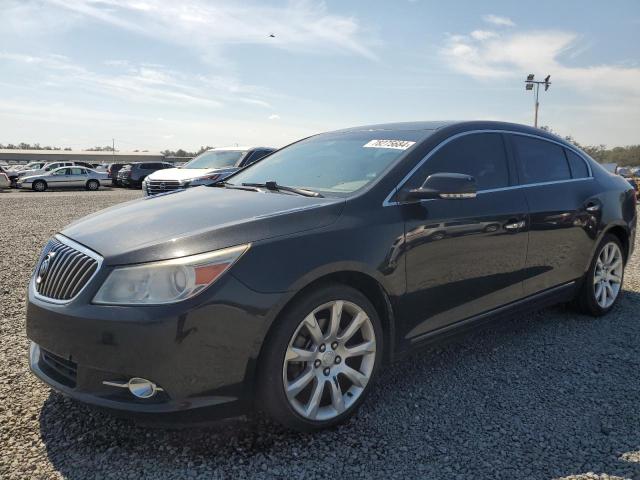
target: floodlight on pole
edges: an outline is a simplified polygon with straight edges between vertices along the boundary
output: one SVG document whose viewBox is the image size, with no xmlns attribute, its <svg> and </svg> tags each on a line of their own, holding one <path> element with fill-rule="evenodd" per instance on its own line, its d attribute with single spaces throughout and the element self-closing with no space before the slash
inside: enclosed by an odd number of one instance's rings
<svg viewBox="0 0 640 480">
<path fill-rule="evenodd" d="M 539 88 L 542 83 L 545 87 L 544 90 L 547 91 L 551 84 L 550 79 L 550 75 L 547 75 L 543 81 L 537 81 L 533 79 L 535 78 L 534 74 L 528 74 L 525 83 L 525 88 L 527 91 L 535 89 L 535 100 L 534 123 L 534 127 L 537 128 L 538 124 L 539 97 Z"/>
</svg>

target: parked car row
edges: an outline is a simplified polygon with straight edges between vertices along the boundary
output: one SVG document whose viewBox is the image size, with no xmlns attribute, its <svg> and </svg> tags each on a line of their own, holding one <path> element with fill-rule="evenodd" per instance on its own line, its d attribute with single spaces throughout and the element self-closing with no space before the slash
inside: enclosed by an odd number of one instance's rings
<svg viewBox="0 0 640 480">
<path fill-rule="evenodd" d="M 12 168 L 0 167 L 10 186 L 24 188 L 30 188 L 40 191 L 59 186 L 70 187 L 84 186 L 91 189 L 96 189 L 108 182 L 113 186 L 129 188 L 142 188 L 145 195 L 152 195 L 200 185 L 208 185 L 222 180 L 233 173 L 261 159 L 275 151 L 272 147 L 232 147 L 210 149 L 179 168 L 168 162 L 148 162 L 114 163 L 97 165 L 78 161 L 34 162 Z M 58 170 L 67 167 L 79 167 L 81 170 Z"/>
</svg>

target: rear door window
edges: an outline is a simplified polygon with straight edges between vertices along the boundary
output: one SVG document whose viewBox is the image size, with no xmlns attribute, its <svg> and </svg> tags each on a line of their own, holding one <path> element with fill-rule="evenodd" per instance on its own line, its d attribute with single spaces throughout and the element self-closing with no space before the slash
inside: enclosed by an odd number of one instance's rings
<svg viewBox="0 0 640 480">
<path fill-rule="evenodd" d="M 567 160 L 565 156 L 563 147 L 545 140 L 535 138 L 521 135 L 511 135 L 512 142 L 520 167 L 520 183 L 524 184 L 541 183 L 555 181 L 567 180 L 571 178 L 571 174 Z"/>
<path fill-rule="evenodd" d="M 569 149 L 565 149 L 565 151 L 570 168 L 571 172 L 573 178 L 585 178 L 589 177 L 589 171 L 585 160 L 575 153 Z"/>
</svg>

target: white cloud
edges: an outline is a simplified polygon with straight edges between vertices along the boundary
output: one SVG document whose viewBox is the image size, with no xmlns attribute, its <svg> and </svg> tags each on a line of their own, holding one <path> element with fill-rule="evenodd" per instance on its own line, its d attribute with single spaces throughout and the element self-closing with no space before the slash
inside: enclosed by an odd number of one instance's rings
<svg viewBox="0 0 640 480">
<path fill-rule="evenodd" d="M 589 143 L 597 135 L 602 139 L 603 132 L 608 129 L 609 138 L 619 138 L 623 130 L 627 139 L 633 138 L 631 131 L 640 124 L 640 67 L 615 64 L 598 64 L 575 66 L 575 52 L 582 50 L 584 41 L 575 33 L 559 31 L 525 31 L 488 38 L 477 35 L 450 35 L 440 53 L 443 59 L 453 70 L 481 81 L 493 82 L 497 80 L 508 81 L 514 86 L 523 85 L 525 76 L 529 73 L 534 73 L 541 77 L 551 73 L 552 95 L 565 105 L 554 110 L 553 104 L 546 106 L 548 112 L 555 111 L 559 122 L 568 125 L 581 125 Z M 608 118 L 613 121 L 602 127 L 602 118 Z M 567 128 L 566 132 L 579 136 L 579 132 Z M 564 99 L 571 97 L 574 101 L 578 95 L 577 105 Z M 571 114 L 576 116 L 569 120 Z"/>
<path fill-rule="evenodd" d="M 268 117 L 268 120 L 279 120 L 281 119 L 280 115 L 276 114 L 273 114 Z"/>
<path fill-rule="evenodd" d="M 494 38 L 498 36 L 496 32 L 491 31 L 481 30 L 475 30 L 470 33 L 471 37 L 475 39 L 480 41 L 485 40 L 492 38 Z"/>
<path fill-rule="evenodd" d="M 250 5 L 229 0 L 206 1 L 202 0 L 182 0 L 178 2 L 169 2 L 161 0 L 148 0 L 144 2 L 132 0 L 49 0 L 51 4 L 79 16 L 96 20 L 151 37 L 197 48 L 212 54 L 211 50 L 227 44 L 249 44 L 315 53 L 335 53 L 348 52 L 372 59 L 377 58 L 366 41 L 361 38 L 365 33 L 356 18 L 330 13 L 324 2 L 316 3 L 309 0 L 291 0 L 284 6 L 266 6 L 260 3 Z M 276 37 L 269 37 L 272 32 Z"/>
<path fill-rule="evenodd" d="M 491 14 L 487 14 L 482 17 L 485 22 L 498 26 L 503 26 L 512 27 L 516 24 L 508 17 Z"/>
<path fill-rule="evenodd" d="M 603 64 L 580 66 L 569 65 L 561 60 L 566 53 L 569 57 L 572 51 L 580 46 L 576 45 L 577 35 L 569 32 L 553 31 L 532 31 L 512 34 L 498 38 L 480 39 L 458 35 L 450 38 L 442 51 L 443 57 L 454 70 L 480 79 L 511 78 L 520 78 L 530 72 L 541 74 L 552 74 L 554 82 L 559 86 L 585 91 L 598 91 L 623 94 L 634 97 L 640 97 L 640 68 Z"/>
<path fill-rule="evenodd" d="M 102 96 L 106 95 L 129 102 L 172 105 L 180 107 L 193 106 L 203 109 L 220 107 L 225 104 L 242 103 L 267 109 L 272 105 L 262 97 L 270 94 L 259 87 L 242 83 L 231 77 L 199 75 L 193 76 L 172 70 L 160 65 L 149 66 L 148 64 L 135 65 L 129 62 L 110 62 L 107 66 L 114 67 L 107 72 L 93 71 L 72 62 L 69 58 L 59 55 L 37 56 L 0 51 L 0 60 L 12 62 L 16 68 L 23 67 L 27 73 L 36 69 L 38 75 L 25 75 L 33 85 L 45 86 L 48 91 L 72 89 Z"/>
</svg>

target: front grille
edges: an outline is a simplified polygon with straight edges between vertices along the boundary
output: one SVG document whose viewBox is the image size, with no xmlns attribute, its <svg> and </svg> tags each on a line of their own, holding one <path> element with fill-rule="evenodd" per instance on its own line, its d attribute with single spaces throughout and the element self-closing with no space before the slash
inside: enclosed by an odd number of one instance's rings
<svg viewBox="0 0 640 480">
<path fill-rule="evenodd" d="M 182 188 L 181 183 L 175 180 L 151 180 L 150 178 L 147 182 L 146 190 L 147 188 L 147 194 L 152 195 L 177 190 Z"/>
<path fill-rule="evenodd" d="M 38 294 L 44 297 L 55 300 L 70 300 L 78 294 L 97 270 L 99 265 L 98 259 L 83 252 L 59 240 L 58 237 L 53 237 L 45 247 L 41 260 L 35 272 L 35 289 Z"/>
<path fill-rule="evenodd" d="M 39 368 L 48 376 L 59 383 L 74 389 L 76 385 L 77 369 L 77 364 L 70 360 L 64 359 L 64 358 L 42 349 L 40 349 Z"/>
</svg>

